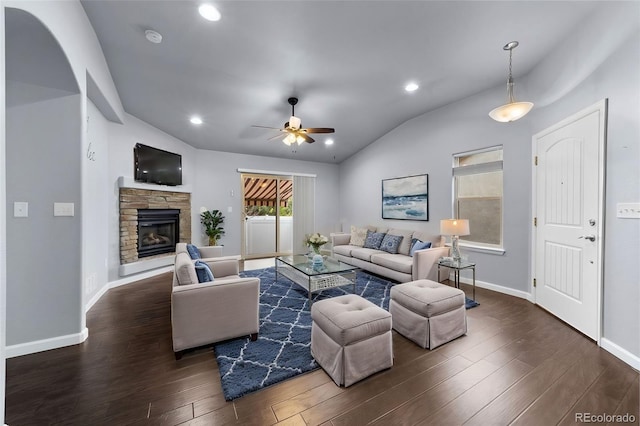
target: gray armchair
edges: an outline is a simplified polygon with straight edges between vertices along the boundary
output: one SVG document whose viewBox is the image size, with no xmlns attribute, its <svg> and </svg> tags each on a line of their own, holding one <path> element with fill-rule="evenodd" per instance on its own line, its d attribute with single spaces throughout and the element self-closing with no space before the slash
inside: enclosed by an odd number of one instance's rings
<svg viewBox="0 0 640 426">
<path fill-rule="evenodd" d="M 194 263 L 186 252 L 176 253 L 171 300 L 171 311 L 173 346 L 176 359 L 180 359 L 185 350 L 233 338 L 250 335 L 252 342 L 257 339 L 259 327 L 259 292 L 260 280 L 256 278 L 239 278 L 238 261 L 234 259 L 218 260 L 207 263 L 213 272 L 214 282 L 198 283 Z"/>
</svg>

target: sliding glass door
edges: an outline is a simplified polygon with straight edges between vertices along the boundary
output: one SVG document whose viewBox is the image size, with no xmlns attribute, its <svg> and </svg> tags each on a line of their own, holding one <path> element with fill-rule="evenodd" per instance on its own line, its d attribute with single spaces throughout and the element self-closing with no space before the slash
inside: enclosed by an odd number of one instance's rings
<svg viewBox="0 0 640 426">
<path fill-rule="evenodd" d="M 293 182 L 292 177 L 243 173 L 241 174 L 243 193 L 243 227 L 242 256 L 246 259 L 272 257 L 285 254 L 291 254 L 293 247 L 293 217 L 292 213 L 293 193 Z"/>
</svg>

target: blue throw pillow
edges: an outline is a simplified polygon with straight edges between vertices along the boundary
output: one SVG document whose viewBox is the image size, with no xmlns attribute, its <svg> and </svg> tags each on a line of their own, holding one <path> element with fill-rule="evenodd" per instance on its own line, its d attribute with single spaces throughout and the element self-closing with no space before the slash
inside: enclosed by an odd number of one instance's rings
<svg viewBox="0 0 640 426">
<path fill-rule="evenodd" d="M 199 283 L 210 282 L 214 281 L 213 274 L 208 264 L 199 260 L 194 264 Z"/>
<path fill-rule="evenodd" d="M 187 244 L 186 248 L 192 260 L 202 259 L 199 250 L 195 245 L 191 244 Z"/>
<path fill-rule="evenodd" d="M 380 246 L 386 234 L 384 233 L 378 233 L 370 231 L 367 231 L 367 236 L 363 247 L 365 248 L 380 249 Z"/>
<path fill-rule="evenodd" d="M 416 238 L 412 238 L 410 245 L 410 251 L 412 247 L 413 249 L 413 247 L 417 242 L 421 241 L 420 239 Z"/>
<path fill-rule="evenodd" d="M 388 252 L 392 254 L 398 254 L 398 248 L 400 244 L 403 239 L 403 236 L 394 235 L 386 234 L 382 241 L 379 249 Z"/>
<path fill-rule="evenodd" d="M 424 249 L 431 248 L 432 243 L 430 242 L 423 242 L 419 240 L 413 245 L 413 246 L 410 251 L 410 256 L 414 256 L 415 251 Z"/>
</svg>

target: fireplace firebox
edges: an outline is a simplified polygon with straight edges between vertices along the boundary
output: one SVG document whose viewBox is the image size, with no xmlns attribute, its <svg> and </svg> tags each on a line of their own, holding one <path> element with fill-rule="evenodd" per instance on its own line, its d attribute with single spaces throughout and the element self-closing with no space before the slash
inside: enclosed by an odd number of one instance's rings
<svg viewBox="0 0 640 426">
<path fill-rule="evenodd" d="M 176 244 L 179 240 L 179 221 L 180 210 L 176 209 L 138 209 L 138 258 L 146 257 L 173 252 Z"/>
</svg>

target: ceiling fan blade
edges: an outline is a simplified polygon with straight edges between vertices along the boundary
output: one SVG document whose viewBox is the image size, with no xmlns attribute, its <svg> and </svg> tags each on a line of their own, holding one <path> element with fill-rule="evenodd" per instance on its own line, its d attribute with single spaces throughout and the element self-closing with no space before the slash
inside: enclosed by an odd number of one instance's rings
<svg viewBox="0 0 640 426">
<path fill-rule="evenodd" d="M 300 129 L 308 133 L 318 133 L 316 134 L 325 133 L 334 133 L 336 129 L 332 128 L 308 128 L 306 129 Z"/>
<path fill-rule="evenodd" d="M 263 128 L 277 130 L 282 131 L 283 129 L 267 126 L 253 125 L 250 127 Z"/>
<path fill-rule="evenodd" d="M 282 134 L 276 134 L 276 135 L 269 138 L 266 140 L 268 141 L 278 138 L 282 138 Z"/>
<path fill-rule="evenodd" d="M 302 137 L 307 143 L 311 143 L 315 142 L 315 140 L 304 133 L 298 133 L 298 135 Z"/>
</svg>

